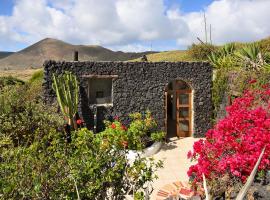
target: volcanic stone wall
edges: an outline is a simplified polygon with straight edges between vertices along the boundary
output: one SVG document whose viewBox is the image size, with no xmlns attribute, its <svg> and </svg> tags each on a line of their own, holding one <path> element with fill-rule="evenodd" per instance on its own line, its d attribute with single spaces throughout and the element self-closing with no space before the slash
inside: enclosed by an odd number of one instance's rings
<svg viewBox="0 0 270 200">
<path fill-rule="evenodd" d="M 80 86 L 80 98 L 79 113 L 86 123 L 88 128 L 93 128 L 93 108 L 89 105 L 87 92 L 88 84 L 88 78 L 84 77 L 86 75 L 117 75 L 118 77 L 113 80 L 113 106 L 107 107 L 98 107 L 98 129 L 101 129 L 103 124 L 102 121 L 105 119 L 111 120 L 114 116 L 119 116 L 122 121 L 127 122 L 129 113 L 138 112 L 143 112 L 149 109 L 158 123 L 159 128 L 166 131 L 165 122 L 165 89 L 168 83 L 177 79 L 186 81 L 192 87 L 193 93 L 193 137 L 202 137 L 211 126 L 212 108 L 211 94 L 212 80 L 212 68 L 208 63 L 200 62 L 112 62 L 63 62 L 47 61 L 44 63 L 45 75 L 45 81 L 43 85 L 45 90 L 44 98 L 47 103 L 52 103 L 55 99 L 55 94 L 52 88 L 52 73 L 60 74 L 66 71 L 70 71 L 77 75 Z"/>
</svg>

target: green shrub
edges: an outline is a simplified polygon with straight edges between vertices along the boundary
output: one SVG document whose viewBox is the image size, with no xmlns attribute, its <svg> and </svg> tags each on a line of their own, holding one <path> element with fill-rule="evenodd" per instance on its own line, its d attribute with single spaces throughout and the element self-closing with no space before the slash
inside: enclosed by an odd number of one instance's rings
<svg viewBox="0 0 270 200">
<path fill-rule="evenodd" d="M 270 37 L 265 39 L 264 39 L 258 42 L 258 44 L 260 48 L 262 51 L 262 52 L 267 53 L 265 52 L 270 52 Z"/>
<path fill-rule="evenodd" d="M 3 87 L 7 86 L 14 85 L 21 85 L 25 84 L 25 82 L 17 78 L 10 76 L 6 77 L 0 77 L 0 91 Z"/>
<path fill-rule="evenodd" d="M 80 199 L 88 199 L 92 200 L 107 199 L 124 199 L 124 195 L 128 193 L 138 194 L 142 191 L 145 184 L 151 182 L 155 177 L 154 173 L 162 164 L 159 162 L 154 162 L 153 159 L 142 158 L 138 156 L 132 164 L 128 161 L 123 147 L 118 145 L 117 141 L 119 140 L 117 135 L 107 137 L 106 134 L 94 134 L 86 129 L 82 129 L 72 133 L 72 138 L 71 143 L 67 144 L 63 139 L 63 135 L 54 131 L 52 131 L 40 140 L 39 133 L 36 133 L 37 137 L 29 147 L 21 146 L 15 147 L 8 137 L 0 139 L 0 145 L 1 160 L 0 165 L 0 193 L 3 199 Z"/>
<path fill-rule="evenodd" d="M 123 125 L 119 119 L 116 119 L 116 120 L 112 122 L 106 121 L 105 123 L 106 127 L 104 131 L 99 134 L 104 134 L 107 136 L 113 135 L 118 135 L 119 137 L 118 136 L 119 141 L 117 141 L 119 145 L 126 146 L 126 148 L 131 149 L 137 149 L 141 150 L 156 141 L 162 141 L 165 137 L 165 133 L 160 131 L 157 131 L 157 125 L 156 121 L 152 118 L 151 114 L 148 110 L 145 114 L 138 113 L 133 113 L 129 115 L 131 119 L 131 122 L 126 126 Z"/>
<path fill-rule="evenodd" d="M 212 99 L 214 107 L 214 121 L 216 118 L 220 108 L 220 104 L 221 104 L 226 92 L 228 91 L 228 71 L 224 70 L 217 70 L 215 75 L 216 77 L 213 82 L 212 95 Z"/>
<path fill-rule="evenodd" d="M 218 47 L 215 46 L 210 44 L 193 44 L 191 45 L 193 46 L 189 47 L 188 52 L 194 59 L 199 60 L 207 60 L 209 55 L 212 53 L 213 53 L 217 52 L 218 48 Z"/>
<path fill-rule="evenodd" d="M 39 70 L 35 72 L 34 72 L 30 79 L 29 78 L 29 83 L 38 82 L 42 82 L 44 78 L 44 71 L 43 70 Z"/>
<path fill-rule="evenodd" d="M 41 102 L 40 97 L 37 91 L 36 85 L 29 85 L 28 84 L 21 86 L 11 86 L 3 88 L 0 95 L 0 136 L 7 136 L 11 138 L 16 145 L 23 145 L 30 144 L 33 140 L 34 131 L 38 131 L 41 137 L 47 134 L 51 129 L 57 129 L 63 125 L 63 120 L 61 116 L 56 113 L 56 108 L 52 106 L 48 107 Z"/>
</svg>

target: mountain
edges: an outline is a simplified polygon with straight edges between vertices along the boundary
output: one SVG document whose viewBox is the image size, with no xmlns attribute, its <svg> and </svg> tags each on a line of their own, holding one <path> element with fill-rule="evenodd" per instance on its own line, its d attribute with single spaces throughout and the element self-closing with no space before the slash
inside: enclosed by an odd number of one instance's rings
<svg viewBox="0 0 270 200">
<path fill-rule="evenodd" d="M 37 68 L 41 68 L 45 60 L 69 61 L 73 61 L 73 52 L 78 50 L 79 54 L 79 60 L 82 61 L 88 60 L 89 61 L 124 61 L 138 58 L 145 54 L 154 53 L 154 52 L 128 53 L 123 52 L 119 51 L 116 52 L 108 49 L 101 46 L 91 45 L 74 45 L 64 42 L 60 40 L 50 38 L 46 38 L 18 52 L 12 54 L 4 58 L 0 59 L 0 69 L 16 69 Z"/>
<path fill-rule="evenodd" d="M 4 58 L 14 53 L 15 52 L 4 52 L 0 51 L 0 59 Z"/>
</svg>

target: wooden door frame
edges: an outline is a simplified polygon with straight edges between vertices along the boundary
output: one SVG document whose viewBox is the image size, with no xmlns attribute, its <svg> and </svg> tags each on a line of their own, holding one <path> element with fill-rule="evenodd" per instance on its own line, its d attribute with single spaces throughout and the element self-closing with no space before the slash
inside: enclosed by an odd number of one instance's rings
<svg viewBox="0 0 270 200">
<path fill-rule="evenodd" d="M 176 133 L 178 137 L 188 137 L 192 136 L 192 123 L 193 119 L 192 112 L 192 90 L 190 89 L 186 90 L 175 90 L 176 100 Z M 183 136 L 183 135 L 184 130 L 181 135 L 179 124 L 180 121 L 188 121 L 188 135 Z M 187 94 L 188 96 L 188 104 L 180 105 L 179 102 L 179 95 L 182 94 Z M 181 119 L 179 115 L 179 112 L 180 108 L 188 108 L 188 117 L 186 118 Z"/>
</svg>

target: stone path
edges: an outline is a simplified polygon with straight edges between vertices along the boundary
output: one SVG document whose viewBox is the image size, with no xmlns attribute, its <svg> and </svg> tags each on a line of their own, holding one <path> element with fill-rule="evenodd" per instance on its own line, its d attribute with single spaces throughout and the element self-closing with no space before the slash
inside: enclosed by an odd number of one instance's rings
<svg viewBox="0 0 270 200">
<path fill-rule="evenodd" d="M 179 181 L 188 181 L 188 179 L 187 172 L 189 167 L 192 163 L 187 159 L 187 155 L 188 151 L 192 149 L 193 145 L 193 143 L 200 139 L 189 137 L 187 138 L 171 138 L 169 142 L 163 145 L 162 149 L 156 154 L 153 157 L 158 160 L 162 160 L 164 164 L 164 168 L 160 169 L 157 173 L 157 174 L 159 178 L 158 179 L 154 181 L 153 186 L 154 190 L 151 196 L 151 200 L 156 200 L 157 191 L 165 185 L 168 184 Z"/>
</svg>

